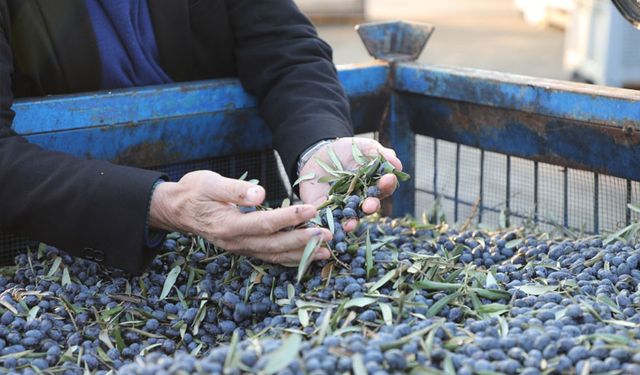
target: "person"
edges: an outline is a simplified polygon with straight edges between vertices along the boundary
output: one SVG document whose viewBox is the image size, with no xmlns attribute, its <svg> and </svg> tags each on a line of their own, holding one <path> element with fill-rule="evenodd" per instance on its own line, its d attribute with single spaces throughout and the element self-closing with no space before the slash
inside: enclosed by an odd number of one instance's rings
<svg viewBox="0 0 640 375">
<path fill-rule="evenodd" d="M 355 167 L 351 154 L 352 141 L 366 153 L 380 153 L 399 169 L 401 165 L 394 152 L 369 139 L 354 138 L 347 99 L 338 81 L 330 47 L 319 38 L 313 26 L 291 0 L 0 0 L 0 213 L 0 231 L 21 234 L 84 257 L 137 274 L 152 260 L 167 231 L 192 232 L 231 252 L 252 256 L 270 262 L 290 264 L 300 260 L 303 247 L 314 235 L 329 240 L 332 235 L 325 229 L 281 230 L 307 221 L 317 215 L 316 206 L 324 200 L 330 186 L 316 182 L 325 173 L 314 160 L 327 158 L 327 147 L 332 147 L 345 165 Z M 246 90 L 258 97 L 260 114 L 273 131 L 274 144 L 292 181 L 299 175 L 315 173 L 315 180 L 302 182 L 299 195 L 304 204 L 262 212 L 241 213 L 237 206 L 256 206 L 265 200 L 265 189 L 242 181 L 224 177 L 212 171 L 194 171 L 172 183 L 162 173 L 92 160 L 82 160 L 63 153 L 46 150 L 29 143 L 10 128 L 14 115 L 11 109 L 14 98 L 63 94 L 237 76 Z M 379 185 L 384 197 L 392 193 L 397 183 L 394 175 L 384 175 Z M 381 202 L 374 197 L 362 203 L 366 214 L 377 211 Z M 330 255 L 327 248 L 320 248 L 313 259 L 325 259 Z M 354 230 L 355 222 L 347 222 L 344 229 Z"/>
</svg>

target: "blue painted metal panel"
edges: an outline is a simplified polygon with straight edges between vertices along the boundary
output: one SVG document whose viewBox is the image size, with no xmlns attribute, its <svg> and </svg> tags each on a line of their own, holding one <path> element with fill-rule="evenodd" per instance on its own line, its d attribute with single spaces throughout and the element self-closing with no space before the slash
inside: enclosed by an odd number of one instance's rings
<svg viewBox="0 0 640 375">
<path fill-rule="evenodd" d="M 389 114 L 388 129 L 383 136 L 388 139 L 389 144 L 395 150 L 398 157 L 403 162 L 403 170 L 413 177 L 409 180 L 400 184 L 396 192 L 392 197 L 392 217 L 401 217 L 408 214 L 415 215 L 416 206 L 415 201 L 416 194 L 415 187 L 415 170 L 416 164 L 415 137 L 411 129 L 410 122 L 406 115 L 408 112 L 403 108 L 398 96 L 394 94 L 391 98 L 391 108 Z"/>
<path fill-rule="evenodd" d="M 27 101 L 19 101 L 14 104 L 16 115 L 13 126 L 15 131 L 21 134 L 27 134 L 68 130 L 117 124 L 134 123 L 156 119 L 187 116 L 225 111 L 232 111 L 255 107 L 255 99 L 245 92 L 236 80 L 225 79 L 225 80 L 196 82 L 147 87 L 114 91 L 51 97 Z"/>
<path fill-rule="evenodd" d="M 518 111 L 485 106 L 415 94 L 404 93 L 400 95 L 413 132 L 483 149 L 543 162 L 602 173 L 609 175 L 640 181 L 640 131 L 629 132 L 617 127 L 594 124 L 556 117 L 534 115 Z"/>
<path fill-rule="evenodd" d="M 136 166 L 152 166 L 270 149 L 272 145 L 271 132 L 258 115 L 255 99 L 244 91 L 236 79 L 195 82 L 103 92 L 17 101 L 13 108 L 17 112 L 13 127 L 30 141 L 45 148 L 68 153 L 78 157 L 101 159 Z M 385 100 L 387 86 L 388 66 L 381 64 L 361 66 L 348 66 L 340 69 L 339 76 L 352 102 L 354 124 L 359 131 L 372 131 L 371 126 L 377 126 L 384 108 L 375 104 Z"/>
<path fill-rule="evenodd" d="M 388 82 L 388 78 L 390 69 L 387 64 L 379 63 L 372 64 L 350 65 L 338 66 L 338 76 L 348 96 L 352 98 L 359 96 L 367 95 L 384 90 Z"/>
<path fill-rule="evenodd" d="M 173 118 L 165 120 L 146 121 L 132 124 L 77 129 L 54 134 L 41 133 L 27 136 L 28 140 L 47 149 L 61 151 L 79 157 L 108 160 L 121 164 L 145 167 L 237 154 L 269 149 L 272 141 L 271 132 L 260 120 L 255 110 L 245 110 L 232 113 L 216 113 L 190 117 Z"/>
<path fill-rule="evenodd" d="M 16 101 L 13 107 L 16 113 L 13 127 L 16 132 L 23 135 L 126 123 L 135 123 L 153 120 L 164 120 L 168 118 L 190 116 L 220 112 L 231 112 L 256 107 L 255 99 L 244 91 L 238 81 L 234 79 L 216 80 L 174 84 L 104 92 L 88 93 Z M 373 93 L 382 90 L 387 81 L 388 66 L 380 64 L 375 65 L 347 66 L 339 71 L 339 77 L 348 96 L 353 98 Z"/>
<path fill-rule="evenodd" d="M 397 67 L 395 79 L 395 89 L 405 92 L 499 108 L 516 110 L 541 116 L 549 116 L 623 128 L 631 128 L 640 130 L 640 91 L 609 88 L 576 83 L 527 77 L 501 73 L 462 68 L 438 67 L 413 64 L 401 64 Z"/>
</svg>

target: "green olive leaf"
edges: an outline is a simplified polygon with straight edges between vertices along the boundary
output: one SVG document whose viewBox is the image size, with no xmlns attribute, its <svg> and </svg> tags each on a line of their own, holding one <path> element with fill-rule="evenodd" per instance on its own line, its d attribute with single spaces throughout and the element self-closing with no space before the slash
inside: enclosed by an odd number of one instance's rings
<svg viewBox="0 0 640 375">
<path fill-rule="evenodd" d="M 294 187 L 301 183 L 305 181 L 311 180 L 311 179 L 315 178 L 315 173 L 311 172 L 312 173 L 309 173 L 299 177 L 293 184 L 292 186 Z"/>
<path fill-rule="evenodd" d="M 181 271 L 181 267 L 179 266 L 175 266 L 169 273 L 166 278 L 163 287 L 159 300 L 162 300 L 166 298 L 170 292 L 172 287 L 173 287 Z"/>
<path fill-rule="evenodd" d="M 367 160 L 364 156 L 355 142 L 356 141 L 352 141 L 352 154 L 354 161 L 360 165 L 364 165 L 367 161 Z"/>
<path fill-rule="evenodd" d="M 320 237 L 314 236 L 307 244 L 303 252 L 301 260 L 298 267 L 297 280 L 298 284 L 301 280 L 312 261 L 312 256 L 313 252 L 317 249 L 320 243 Z"/>
<path fill-rule="evenodd" d="M 341 171 L 344 169 L 340 161 L 340 160 L 331 146 L 330 144 L 328 147 L 327 145 L 327 152 L 332 162 L 337 170 Z"/>
<path fill-rule="evenodd" d="M 368 373 L 366 369 L 362 355 L 359 353 L 357 353 L 353 355 L 352 360 L 353 374 L 356 375 L 367 375 Z"/>
<path fill-rule="evenodd" d="M 392 325 L 393 323 L 393 317 L 392 310 L 389 304 L 385 303 L 378 303 L 379 306 L 382 314 L 383 320 L 386 325 Z"/>
<path fill-rule="evenodd" d="M 324 162 L 318 158 L 314 158 L 315 162 L 323 169 L 332 176 L 339 177 L 339 174 L 334 169 L 329 166 Z"/>
<path fill-rule="evenodd" d="M 351 308 L 353 307 L 357 307 L 361 308 L 367 306 L 376 302 L 377 300 L 376 298 L 366 297 L 358 297 L 360 298 L 355 298 L 347 301 L 345 305 L 344 304 L 345 309 Z"/>
<path fill-rule="evenodd" d="M 335 226 L 333 214 L 331 207 L 327 207 L 326 210 L 326 216 L 327 222 L 329 229 L 332 234 L 335 234 Z"/>
<path fill-rule="evenodd" d="M 369 292 L 369 293 L 373 293 L 374 292 L 383 286 L 392 279 L 395 275 L 397 271 L 394 269 L 395 270 L 388 271 L 386 274 L 370 287 Z"/>
<path fill-rule="evenodd" d="M 517 287 L 517 289 L 529 295 L 532 295 L 537 296 L 545 294 L 557 290 L 558 286 L 554 285 L 525 285 Z"/>
<path fill-rule="evenodd" d="M 446 306 L 451 302 L 457 298 L 460 294 L 459 292 L 455 292 L 455 293 L 450 294 L 442 298 L 432 305 L 427 311 L 425 315 L 428 319 L 435 316 Z"/>
<path fill-rule="evenodd" d="M 302 342 L 302 336 L 295 334 L 293 334 L 286 339 L 278 349 L 268 354 L 269 361 L 267 363 L 263 371 L 266 374 L 274 374 L 286 368 L 293 361 L 297 358 Z"/>
</svg>

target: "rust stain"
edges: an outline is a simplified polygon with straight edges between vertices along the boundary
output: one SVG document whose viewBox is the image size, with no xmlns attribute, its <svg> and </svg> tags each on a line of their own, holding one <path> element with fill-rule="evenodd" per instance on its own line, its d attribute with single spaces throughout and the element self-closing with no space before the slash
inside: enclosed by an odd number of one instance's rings
<svg viewBox="0 0 640 375">
<path fill-rule="evenodd" d="M 640 132 L 633 126 L 618 127 L 614 126 L 605 126 L 582 121 L 562 119 L 551 116 L 539 115 L 532 113 L 464 103 L 446 99 L 431 98 L 426 108 L 447 106 L 446 120 L 442 114 L 427 109 L 431 122 L 444 121 L 455 125 L 456 132 L 477 133 L 484 128 L 489 128 L 499 130 L 507 129 L 514 124 L 519 124 L 527 128 L 541 138 L 546 139 L 554 136 L 554 133 L 570 128 L 581 128 L 602 133 L 606 137 L 613 139 L 615 143 L 626 146 L 635 145 L 640 145 Z M 555 126 L 549 126 L 553 122 Z M 421 102 L 426 99 L 420 98 Z"/>
<path fill-rule="evenodd" d="M 640 146 L 640 132 L 632 127 L 605 126 L 600 124 L 523 112 L 510 109 L 505 109 L 435 98 L 426 98 L 412 94 L 404 94 L 401 98 L 410 109 L 412 126 L 416 133 L 476 147 L 487 147 L 489 151 L 503 152 L 537 161 L 608 174 L 621 172 L 611 165 L 610 160 L 617 160 L 619 151 Z M 513 146 L 523 142 L 534 148 L 527 150 L 519 150 Z M 509 139 L 509 134 L 521 134 L 526 139 Z M 595 166 L 591 157 L 601 158 L 602 162 Z"/>
<path fill-rule="evenodd" d="M 180 154 L 175 152 L 172 153 L 168 152 L 164 141 L 158 141 L 156 142 L 146 142 L 129 147 L 117 155 L 112 161 L 117 164 L 141 167 L 146 167 L 165 164 L 176 161 L 180 159 Z"/>
</svg>

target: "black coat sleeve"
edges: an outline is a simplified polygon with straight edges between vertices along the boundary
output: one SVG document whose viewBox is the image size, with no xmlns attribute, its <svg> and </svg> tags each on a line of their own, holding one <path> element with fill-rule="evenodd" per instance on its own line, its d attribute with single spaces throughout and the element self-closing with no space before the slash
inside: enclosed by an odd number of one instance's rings
<svg viewBox="0 0 640 375">
<path fill-rule="evenodd" d="M 152 249 L 146 249 L 143 243 L 146 217 L 151 186 L 161 177 L 160 173 L 114 165 L 103 161 L 77 159 L 62 153 L 48 151 L 29 143 L 11 129 L 14 114 L 11 109 L 13 98 L 11 87 L 11 76 L 13 68 L 12 51 L 10 45 L 10 21 L 5 1 L 0 1 L 0 231 L 24 235 L 67 251 L 74 255 L 82 256 L 135 273 L 141 272 L 156 254 Z"/>
<path fill-rule="evenodd" d="M 297 178 L 296 162 L 298 157 L 307 147 L 320 140 L 329 138 L 351 136 L 353 132 L 350 117 L 349 104 L 337 77 L 337 73 L 332 61 L 332 49 L 319 38 L 312 24 L 298 9 L 292 0 L 226 0 L 235 39 L 235 49 L 239 78 L 246 89 L 258 97 L 260 114 L 272 129 L 274 136 L 274 144 L 292 181 Z"/>
</svg>

